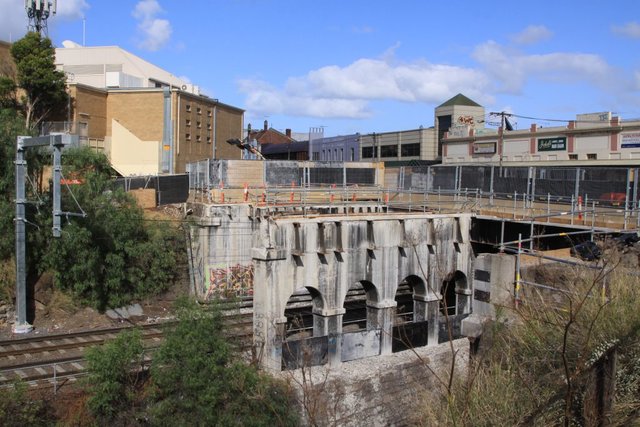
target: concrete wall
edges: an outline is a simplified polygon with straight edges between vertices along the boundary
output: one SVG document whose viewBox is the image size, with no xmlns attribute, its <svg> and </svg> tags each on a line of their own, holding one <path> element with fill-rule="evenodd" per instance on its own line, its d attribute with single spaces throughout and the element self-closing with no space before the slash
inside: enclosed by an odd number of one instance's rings
<svg viewBox="0 0 640 427">
<path fill-rule="evenodd" d="M 156 140 L 148 141 L 143 141 L 116 120 L 114 120 L 111 126 L 112 132 L 112 137 L 105 150 L 109 153 L 111 165 L 120 173 L 124 176 L 137 175 L 157 175 L 160 171 L 159 155 L 160 145 L 160 141 Z"/>
<path fill-rule="evenodd" d="M 349 362 L 336 367 L 322 367 L 284 372 L 279 375 L 292 385 L 297 394 L 300 410 L 305 416 L 304 425 L 319 425 L 323 426 L 336 425 L 350 427 L 364 426 L 369 427 L 411 425 L 421 425 L 419 414 L 420 408 L 427 403 L 429 398 L 440 399 L 442 390 L 433 372 L 445 378 L 451 364 L 452 351 L 449 343 L 433 347 L 424 347 L 380 357 Z M 458 375 L 464 375 L 468 366 L 469 352 L 469 343 L 467 339 L 453 341 L 453 350 L 456 355 L 456 371 Z M 302 403 L 306 401 L 307 411 Z"/>
</svg>

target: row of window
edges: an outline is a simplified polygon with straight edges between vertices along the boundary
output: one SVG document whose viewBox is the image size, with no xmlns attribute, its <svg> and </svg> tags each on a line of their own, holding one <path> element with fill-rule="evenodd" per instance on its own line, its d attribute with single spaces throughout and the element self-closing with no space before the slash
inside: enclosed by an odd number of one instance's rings
<svg viewBox="0 0 640 427">
<path fill-rule="evenodd" d="M 355 161 L 355 149 L 350 147 L 350 155 L 348 160 L 344 158 L 344 148 L 336 149 L 331 150 L 331 149 L 324 150 L 324 148 L 321 153 L 319 152 L 312 152 L 312 160 L 342 161 Z"/>
<path fill-rule="evenodd" d="M 191 119 L 186 119 L 185 122 L 186 126 L 189 127 L 191 126 Z M 201 121 L 196 121 L 196 126 L 199 130 L 202 126 L 202 125 Z M 207 130 L 212 130 L 212 127 L 211 123 L 207 123 Z"/>
<path fill-rule="evenodd" d="M 185 136 L 185 140 L 187 141 L 191 141 L 192 137 L 190 133 L 186 133 Z M 195 138 L 196 142 L 202 142 L 202 136 L 198 134 L 199 135 L 195 135 Z M 206 136 L 206 141 L 207 143 L 211 143 L 212 141 L 212 139 L 210 135 Z"/>
<path fill-rule="evenodd" d="M 192 107 L 191 104 L 186 104 L 185 107 L 187 112 L 191 112 L 192 111 Z M 202 108 L 199 106 L 197 106 L 196 109 L 196 113 L 199 115 L 203 114 L 202 113 Z M 212 110 L 210 109 L 207 110 L 207 115 L 208 117 L 212 117 Z"/>
<path fill-rule="evenodd" d="M 411 144 L 407 144 L 401 145 L 400 149 L 401 157 L 412 157 L 420 155 L 420 143 L 413 143 Z M 398 145 L 384 145 L 379 147 L 380 151 L 380 157 L 398 157 Z M 362 158 L 374 158 L 375 147 L 362 147 Z"/>
</svg>

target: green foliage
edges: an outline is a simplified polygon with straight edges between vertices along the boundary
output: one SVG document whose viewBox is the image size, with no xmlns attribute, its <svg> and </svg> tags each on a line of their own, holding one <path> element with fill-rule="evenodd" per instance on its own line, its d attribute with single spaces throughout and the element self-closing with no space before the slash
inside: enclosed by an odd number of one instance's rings
<svg viewBox="0 0 640 427">
<path fill-rule="evenodd" d="M 27 385 L 23 383 L 16 383 L 12 387 L 3 389 L 0 395 L 0 425 L 8 427 L 39 426 L 45 426 L 54 425 L 51 409 L 46 401 L 39 399 L 31 399 L 27 392 Z"/>
<path fill-rule="evenodd" d="M 277 425 L 299 425 L 289 393 L 284 385 L 258 372 L 255 368 L 244 363 L 239 355 L 230 348 L 222 334 L 222 324 L 218 309 L 200 308 L 182 301 L 177 310 L 178 323 L 166 332 L 164 343 L 154 356 L 152 368 L 152 376 L 156 390 L 156 401 L 151 410 L 151 422 L 156 425 L 258 426 Z"/>
<path fill-rule="evenodd" d="M 6 259 L 10 257 L 14 251 L 15 245 L 14 241 L 15 231 L 13 219 L 15 212 L 15 168 L 14 164 L 17 136 L 24 132 L 23 125 L 23 121 L 19 116 L 15 110 L 0 108 L 0 233 L 3 237 L 0 241 L 0 259 Z"/>
<path fill-rule="evenodd" d="M 67 96 L 65 89 L 65 74 L 55 68 L 55 49 L 49 38 L 42 38 L 39 33 L 29 32 L 21 39 L 15 42 L 11 48 L 11 53 L 16 64 L 17 84 L 24 92 L 21 103 L 25 119 L 25 127 L 31 129 L 39 124 L 42 120 L 53 112 L 62 111 L 66 108 Z"/>
<path fill-rule="evenodd" d="M 136 399 L 136 394 L 141 383 L 140 378 L 140 371 L 143 359 L 142 333 L 138 330 L 123 331 L 113 340 L 101 346 L 90 348 L 86 353 L 88 377 L 86 381 L 90 396 L 88 402 L 89 409 L 96 418 L 112 420 L 126 413 L 130 412 Z"/>
<path fill-rule="evenodd" d="M 72 218 L 64 226 L 61 238 L 52 240 L 50 249 L 45 257 L 45 266 L 54 269 L 56 282 L 60 288 L 72 291 L 81 301 L 102 310 L 127 304 L 136 299 L 140 299 L 166 290 L 178 277 L 179 265 L 184 259 L 184 245 L 178 229 L 166 225 L 145 220 L 144 215 L 133 199 L 121 190 L 111 190 L 110 168 L 105 157 L 86 148 L 65 151 L 63 172 L 66 176 L 80 177 L 85 183 L 72 188 L 74 199 L 69 192 L 62 203 L 65 209 L 78 211 L 80 206 L 87 216 L 83 218 Z"/>
</svg>

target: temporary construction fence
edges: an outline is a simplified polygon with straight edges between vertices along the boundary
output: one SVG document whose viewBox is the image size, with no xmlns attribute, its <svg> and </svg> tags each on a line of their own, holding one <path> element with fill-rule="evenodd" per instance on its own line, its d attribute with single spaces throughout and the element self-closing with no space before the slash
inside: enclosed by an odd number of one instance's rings
<svg viewBox="0 0 640 427">
<path fill-rule="evenodd" d="M 207 193 L 218 188 L 242 188 L 247 185 L 252 188 L 277 187 L 347 186 L 360 185 L 370 186 L 379 185 L 382 181 L 383 168 L 382 164 L 359 162 L 284 161 L 274 160 L 267 161 L 251 160 L 217 160 L 208 159 L 187 164 L 186 169 L 189 176 L 189 188 Z"/>
<path fill-rule="evenodd" d="M 404 167 L 393 170 L 386 170 L 386 173 L 395 173 L 397 177 L 397 189 L 402 190 L 434 192 L 445 190 L 454 192 L 467 191 L 479 191 L 483 197 L 513 198 L 515 195 L 528 201 L 551 199 L 553 201 L 577 204 L 580 200 L 585 206 L 594 202 L 599 205 L 619 206 L 630 209 L 638 206 L 638 168 L 568 167 L 531 166 L 526 167 L 473 166 L 452 166 Z"/>
<path fill-rule="evenodd" d="M 116 187 L 122 188 L 126 191 L 145 189 L 155 189 L 156 204 L 158 206 L 170 204 L 183 203 L 187 200 L 189 192 L 189 176 L 185 174 L 178 174 L 176 175 L 159 175 L 126 177 L 116 178 L 115 183 Z"/>
</svg>

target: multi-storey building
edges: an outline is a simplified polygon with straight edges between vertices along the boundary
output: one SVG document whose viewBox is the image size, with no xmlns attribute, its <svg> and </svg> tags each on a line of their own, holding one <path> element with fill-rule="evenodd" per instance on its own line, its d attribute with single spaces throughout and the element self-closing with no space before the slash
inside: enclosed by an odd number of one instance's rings
<svg viewBox="0 0 640 427">
<path fill-rule="evenodd" d="M 583 164 L 591 162 L 595 164 L 640 164 L 640 120 L 622 121 L 621 117 L 613 117 L 609 111 L 604 113 L 581 114 L 564 126 L 544 127 L 533 124 L 527 129 L 522 130 L 484 129 L 475 129 L 468 125 L 459 125 L 451 128 L 444 139 L 443 163 L 480 163 L 511 164 L 523 162 L 545 164 L 558 164 L 562 162 L 579 162 Z"/>
<path fill-rule="evenodd" d="M 206 158 L 225 159 L 239 159 L 242 152 L 224 142 L 228 139 L 241 138 L 243 126 L 243 110 L 200 94 L 199 88 L 118 47 L 83 47 L 73 44 L 66 43 L 64 48 L 56 49 L 56 60 L 59 69 L 67 73 L 69 93 L 72 100 L 66 119 L 84 132 L 89 145 L 105 151 L 115 169 L 123 175 L 134 175 L 184 172 L 187 163 Z"/>
</svg>

